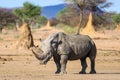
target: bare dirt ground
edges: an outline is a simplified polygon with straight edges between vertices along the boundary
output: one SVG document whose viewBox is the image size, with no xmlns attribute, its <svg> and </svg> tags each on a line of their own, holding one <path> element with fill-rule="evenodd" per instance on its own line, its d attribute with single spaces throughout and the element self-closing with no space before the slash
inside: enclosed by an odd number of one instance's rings
<svg viewBox="0 0 120 80">
<path fill-rule="evenodd" d="M 56 67 L 52 59 L 46 64 L 48 65 L 40 65 L 39 62 L 34 56 L 31 51 L 22 49 L 20 50 L 15 49 L 15 44 L 18 38 L 18 32 L 14 31 L 9 31 L 2 34 L 0 34 L 0 80 L 120 80 L 120 31 L 105 31 L 105 34 L 99 35 L 93 38 L 96 44 L 98 50 L 97 54 L 96 63 L 96 68 L 97 74 L 78 74 L 81 69 L 80 61 L 79 60 L 75 61 L 69 61 L 67 65 L 67 74 L 63 75 L 54 74 Z M 34 41 L 36 45 L 39 44 L 39 38 L 44 38 L 50 34 L 54 32 L 57 32 L 57 30 L 34 30 L 33 33 Z M 87 73 L 89 73 L 90 69 L 90 62 L 88 58 L 87 60 L 88 65 L 87 69 Z"/>
</svg>

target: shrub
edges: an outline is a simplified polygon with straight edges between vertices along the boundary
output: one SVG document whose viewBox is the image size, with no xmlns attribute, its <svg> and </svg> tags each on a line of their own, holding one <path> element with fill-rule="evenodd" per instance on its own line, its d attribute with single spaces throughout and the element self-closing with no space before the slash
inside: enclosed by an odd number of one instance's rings
<svg viewBox="0 0 120 80">
<path fill-rule="evenodd" d="M 66 32 L 66 33 L 71 34 L 75 33 L 77 29 L 74 27 L 69 26 L 64 24 L 60 24 L 56 25 L 56 28 L 59 28 Z"/>
</svg>

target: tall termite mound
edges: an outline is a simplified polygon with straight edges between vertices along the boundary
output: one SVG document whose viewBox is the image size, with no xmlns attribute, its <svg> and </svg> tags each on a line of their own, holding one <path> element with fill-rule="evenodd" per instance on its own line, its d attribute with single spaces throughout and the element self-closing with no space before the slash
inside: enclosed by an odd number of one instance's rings
<svg viewBox="0 0 120 80">
<path fill-rule="evenodd" d="M 52 28 L 50 21 L 48 20 L 47 24 L 39 29 L 42 30 L 50 30 L 55 28 L 53 26 Z"/>
<path fill-rule="evenodd" d="M 52 26 L 50 21 L 48 20 L 47 24 L 46 25 L 41 27 L 39 30 L 40 34 L 41 33 L 43 34 L 39 36 L 41 36 L 41 38 L 45 39 L 49 34 L 57 32 L 65 32 L 63 30 L 59 29 L 58 29 L 54 26 Z"/>
<path fill-rule="evenodd" d="M 47 21 L 46 27 L 51 27 L 50 21 L 48 19 L 48 23 Z"/>
<path fill-rule="evenodd" d="M 32 35 L 31 30 L 29 26 L 30 25 L 26 23 L 22 23 L 24 24 L 20 27 L 17 27 L 17 29 L 20 33 L 19 38 L 17 42 L 16 48 L 18 49 L 22 49 L 20 48 L 25 49 L 29 49 L 29 48 L 34 46 L 33 36 Z"/>
<path fill-rule="evenodd" d="M 91 35 L 95 33 L 95 29 L 92 23 L 93 21 L 92 13 L 90 12 L 88 20 L 86 27 L 81 30 L 81 33 L 84 34 Z"/>
</svg>

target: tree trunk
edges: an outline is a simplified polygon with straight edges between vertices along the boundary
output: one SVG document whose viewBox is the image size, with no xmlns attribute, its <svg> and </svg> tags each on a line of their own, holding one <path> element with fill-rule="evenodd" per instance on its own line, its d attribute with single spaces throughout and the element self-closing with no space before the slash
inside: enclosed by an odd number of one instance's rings
<svg viewBox="0 0 120 80">
<path fill-rule="evenodd" d="M 76 5 L 80 8 L 80 21 L 79 22 L 77 34 L 81 33 L 80 32 L 80 30 L 82 26 L 83 15 L 83 11 L 85 6 L 85 0 L 83 0 L 81 5 L 79 4 Z"/>
<path fill-rule="evenodd" d="M 79 34 L 82 24 L 83 14 L 83 10 L 81 10 L 80 13 L 80 19 L 77 32 L 76 34 Z"/>
<path fill-rule="evenodd" d="M 0 28 L 0 33 L 2 33 L 2 28 Z"/>
</svg>

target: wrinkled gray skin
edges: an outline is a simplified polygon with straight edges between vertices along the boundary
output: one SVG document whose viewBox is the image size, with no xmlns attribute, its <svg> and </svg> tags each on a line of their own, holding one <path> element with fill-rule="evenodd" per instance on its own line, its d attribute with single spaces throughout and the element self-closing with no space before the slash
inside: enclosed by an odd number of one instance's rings
<svg viewBox="0 0 120 80">
<path fill-rule="evenodd" d="M 86 72 L 87 65 L 86 60 L 86 59 L 88 56 L 91 62 L 91 69 L 90 73 L 92 74 L 96 73 L 95 68 L 95 64 L 96 52 L 96 48 L 95 44 L 91 38 L 89 36 L 85 35 L 76 35 L 78 34 L 71 35 L 67 35 L 61 32 L 57 33 L 51 35 L 44 41 L 43 42 L 41 49 L 40 49 L 37 47 L 33 48 L 32 51 L 38 60 L 39 59 L 41 62 L 41 64 L 45 64 L 51 59 L 52 55 L 57 68 L 57 71 L 54 73 L 60 73 L 65 74 L 66 72 L 66 65 L 68 60 L 76 60 L 80 59 L 82 67 L 82 70 L 78 73 L 83 74 L 87 73 Z"/>
</svg>

